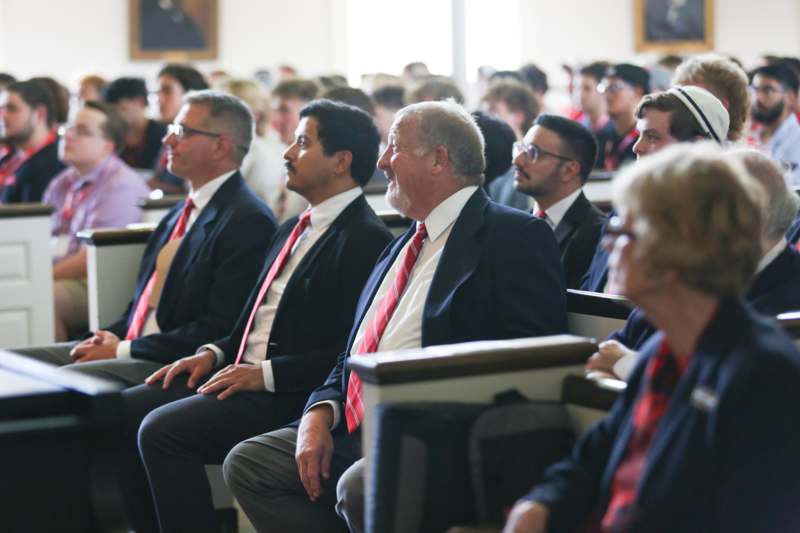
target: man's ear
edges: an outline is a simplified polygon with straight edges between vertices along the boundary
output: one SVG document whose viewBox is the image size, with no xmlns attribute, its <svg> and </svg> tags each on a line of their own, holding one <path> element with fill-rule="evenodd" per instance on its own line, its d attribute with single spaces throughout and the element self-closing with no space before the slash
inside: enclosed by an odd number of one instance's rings
<svg viewBox="0 0 800 533">
<path fill-rule="evenodd" d="M 433 158 L 433 167 L 432 172 L 434 175 L 439 173 L 446 169 L 450 165 L 449 157 L 449 153 L 446 147 L 439 145 L 434 148 L 432 152 Z"/>
</svg>

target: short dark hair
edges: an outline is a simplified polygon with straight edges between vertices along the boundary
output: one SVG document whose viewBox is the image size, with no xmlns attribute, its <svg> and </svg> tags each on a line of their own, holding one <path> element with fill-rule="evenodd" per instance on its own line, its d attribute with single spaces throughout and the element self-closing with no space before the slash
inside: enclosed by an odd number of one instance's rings
<svg viewBox="0 0 800 533">
<path fill-rule="evenodd" d="M 385 85 L 375 90 L 372 94 L 372 98 L 375 104 L 375 105 L 396 111 L 405 106 L 405 91 L 403 85 Z"/>
<path fill-rule="evenodd" d="M 53 118 L 56 123 L 62 124 L 67 122 L 69 115 L 70 93 L 68 89 L 52 77 L 44 76 L 35 77 L 29 80 L 43 84 L 51 93 L 53 97 L 54 109 L 53 107 L 54 114 Z"/>
<path fill-rule="evenodd" d="M 490 83 L 501 80 L 512 80 L 517 81 L 521 83 L 526 83 L 519 71 L 505 70 L 499 70 L 492 73 L 489 78 Z"/>
<path fill-rule="evenodd" d="M 580 165 L 580 174 L 583 184 L 586 182 L 595 164 L 598 152 L 598 144 L 596 139 L 589 129 L 577 122 L 557 115 L 549 114 L 540 114 L 535 121 L 534 124 L 552 131 L 561 139 L 566 156 L 574 158 Z"/>
<path fill-rule="evenodd" d="M 374 104 L 368 95 L 363 91 L 357 88 L 339 86 L 326 90 L 321 96 L 321 98 L 344 103 L 360 108 L 370 115 L 374 115 Z"/>
<path fill-rule="evenodd" d="M 496 177 L 505 173 L 511 167 L 513 146 L 516 139 L 515 133 L 507 123 L 481 111 L 474 111 L 472 115 L 483 135 L 485 143 L 484 153 L 486 160 L 486 167 L 484 171 L 484 188 Z"/>
<path fill-rule="evenodd" d="M 204 90 L 210 88 L 202 74 L 198 70 L 191 66 L 186 64 L 170 63 L 160 69 L 157 77 L 165 76 L 169 76 L 175 79 L 182 87 L 185 92 L 196 90 Z"/>
<path fill-rule="evenodd" d="M 416 103 L 426 101 L 440 101 L 452 99 L 461 104 L 465 103 L 463 94 L 454 82 L 450 78 L 443 76 L 431 76 L 424 81 L 413 90 L 409 96 L 409 102 Z"/>
<path fill-rule="evenodd" d="M 536 92 L 542 94 L 546 93 L 549 88 L 547 76 L 545 72 L 541 70 L 538 66 L 532 63 L 529 63 L 522 66 L 519 70 L 520 74 L 525 82 Z"/>
<path fill-rule="evenodd" d="M 101 128 L 104 136 L 114 143 L 116 153 L 121 153 L 125 146 L 125 138 L 128 128 L 126 124 L 113 105 L 107 102 L 95 101 L 88 101 L 83 104 L 83 108 L 92 109 L 101 112 L 105 117 L 105 121 Z"/>
<path fill-rule="evenodd" d="M 148 90 L 144 79 L 137 77 L 122 77 L 114 80 L 106 86 L 103 95 L 104 101 L 112 104 L 116 104 L 123 99 L 135 99 L 139 98 L 143 99 L 146 105 L 148 98 Z"/>
<path fill-rule="evenodd" d="M 540 111 L 538 102 L 532 90 L 529 86 L 521 82 L 516 82 L 511 79 L 507 79 L 491 83 L 482 101 L 493 102 L 499 101 L 504 103 L 511 112 L 522 112 L 524 116 L 524 121 L 522 125 L 523 134 L 530 128 L 534 120 Z"/>
<path fill-rule="evenodd" d="M 18 80 L 12 75 L 8 73 L 4 72 L 0 72 L 0 87 L 4 87 L 16 81 Z"/>
<path fill-rule="evenodd" d="M 43 106 L 46 111 L 46 124 L 51 127 L 56 121 L 54 96 L 51 90 L 42 82 L 33 80 L 13 82 L 6 87 L 6 91 L 16 93 L 29 106 L 34 109 L 39 106 Z"/>
<path fill-rule="evenodd" d="M 590 76 L 594 78 L 598 83 L 603 80 L 604 77 L 607 70 L 610 65 L 608 62 L 596 61 L 584 66 L 579 69 L 580 76 Z"/>
<path fill-rule="evenodd" d="M 325 155 L 330 156 L 336 152 L 343 150 L 348 151 L 352 154 L 351 175 L 360 186 L 364 186 L 369 180 L 375 171 L 379 151 L 380 135 L 371 116 L 361 109 L 351 105 L 330 100 L 321 99 L 310 102 L 300 110 L 300 118 L 313 117 L 317 123 L 317 134 Z"/>
<path fill-rule="evenodd" d="M 782 85 L 785 90 L 789 90 L 796 94 L 800 85 L 800 81 L 797 74 L 788 65 L 781 63 L 769 65 L 763 66 L 752 71 L 750 77 L 751 82 L 756 75 L 767 77 L 777 80 Z"/>
<path fill-rule="evenodd" d="M 279 97 L 289 99 L 297 99 L 308 102 L 317 98 L 320 88 L 314 81 L 306 79 L 295 78 L 282 81 L 272 89 L 272 97 Z"/>
<path fill-rule="evenodd" d="M 649 109 L 653 109 L 664 112 L 670 113 L 670 125 L 669 134 L 680 142 L 685 142 L 693 140 L 698 136 L 708 138 L 708 136 L 701 127 L 692 113 L 682 101 L 674 94 L 667 92 L 659 92 L 645 95 L 640 101 L 635 111 L 636 117 L 640 119 L 644 118 L 644 113 Z"/>
</svg>

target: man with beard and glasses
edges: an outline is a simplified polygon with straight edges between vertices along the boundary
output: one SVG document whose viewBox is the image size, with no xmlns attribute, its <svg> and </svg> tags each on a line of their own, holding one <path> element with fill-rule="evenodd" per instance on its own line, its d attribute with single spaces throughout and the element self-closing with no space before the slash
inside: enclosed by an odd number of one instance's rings
<svg viewBox="0 0 800 533">
<path fill-rule="evenodd" d="M 751 88 L 752 99 L 751 114 L 756 126 L 753 137 L 756 142 L 766 147 L 774 158 L 782 164 L 787 173 L 787 180 L 794 185 L 800 185 L 800 125 L 793 111 L 796 105 L 799 85 L 798 76 L 789 68 L 780 64 L 759 67 L 752 74 Z"/>
</svg>

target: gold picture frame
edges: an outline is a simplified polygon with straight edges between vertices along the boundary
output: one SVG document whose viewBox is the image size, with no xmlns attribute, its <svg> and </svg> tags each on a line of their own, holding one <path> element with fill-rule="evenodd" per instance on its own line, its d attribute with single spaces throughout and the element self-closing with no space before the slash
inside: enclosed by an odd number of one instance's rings
<svg viewBox="0 0 800 533">
<path fill-rule="evenodd" d="M 129 0 L 129 55 L 132 60 L 156 60 L 176 62 L 183 62 L 197 60 L 215 60 L 218 56 L 218 0 Z"/>
<path fill-rule="evenodd" d="M 714 0 L 634 0 L 635 52 L 655 52 L 665 54 L 681 54 L 714 50 Z"/>
</svg>

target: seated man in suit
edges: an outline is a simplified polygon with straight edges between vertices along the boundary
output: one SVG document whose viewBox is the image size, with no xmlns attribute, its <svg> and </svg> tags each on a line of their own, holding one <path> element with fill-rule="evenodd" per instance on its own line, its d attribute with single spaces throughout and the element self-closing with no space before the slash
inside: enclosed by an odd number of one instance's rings
<svg viewBox="0 0 800 533">
<path fill-rule="evenodd" d="M 237 169 L 249 146 L 252 134 L 252 114 L 239 99 L 213 91 L 200 91 L 189 95 L 164 141 L 169 150 L 169 169 L 190 183 L 191 191 L 185 203 L 177 205 L 162 220 L 149 240 L 140 265 L 135 293 L 126 312 L 114 323 L 77 345 L 66 343 L 51 347 L 24 349 L 18 352 L 60 365 L 76 362 L 70 369 L 99 375 L 129 385 L 141 384 L 150 374 L 203 344 L 220 338 L 231 330 L 261 269 L 266 251 L 275 230 L 274 218 L 268 209 L 246 186 Z"/>
<path fill-rule="evenodd" d="M 782 167 L 767 155 L 752 149 L 733 150 L 728 154 L 729 158 L 740 160 L 751 177 L 761 183 L 767 194 L 768 202 L 764 207 L 763 217 L 766 221 L 761 238 L 762 256 L 753 279 L 744 298 L 758 311 L 772 316 L 791 311 L 800 311 L 800 253 L 786 241 L 785 234 L 797 215 L 800 199 L 787 185 Z M 648 322 L 642 310 L 637 308 L 632 311 L 624 328 L 612 334 L 607 341 L 600 344 L 600 350 L 587 362 L 587 368 L 598 377 L 603 376 L 627 380 L 638 358 L 637 352 L 656 331 L 653 325 Z"/>
<path fill-rule="evenodd" d="M 647 95 L 640 102 L 636 110 L 637 123 L 636 127 L 640 134 L 633 147 L 637 160 L 659 151 L 671 144 L 711 139 L 723 146 L 730 126 L 729 115 L 722 102 L 705 89 L 693 86 L 676 86 L 666 91 Z M 608 260 L 609 252 L 599 243 L 588 269 L 581 280 L 579 289 L 594 292 L 605 292 L 608 279 Z"/>
<path fill-rule="evenodd" d="M 591 261 L 605 221 L 605 215 L 588 201 L 582 189 L 592 170 L 597 156 L 597 143 L 590 131 L 576 122 L 556 115 L 545 114 L 538 116 L 522 141 L 514 144 L 515 187 L 518 191 L 530 196 L 535 200 L 534 215 L 545 221 L 553 230 L 561 251 L 561 259 L 565 274 L 567 288 L 577 288 Z"/>
<path fill-rule="evenodd" d="M 800 530 L 800 454 L 800 428 L 796 406 L 800 403 L 800 355 L 791 338 L 770 318 L 757 313 L 741 299 L 762 255 L 761 241 L 765 192 L 717 147 L 708 142 L 698 146 L 675 146 L 631 167 L 615 180 L 614 202 L 621 216 L 610 223 L 606 245 L 612 248 L 610 280 L 619 292 L 641 307 L 659 331 L 647 344 L 627 386 L 606 417 L 583 436 L 566 459 L 550 467 L 536 487 L 513 507 L 505 528 L 506 533 L 597 531 L 660 532 L 749 532 L 776 533 Z"/>
<path fill-rule="evenodd" d="M 348 355 L 479 340 L 501 339 L 560 333 L 566 329 L 565 290 L 556 241 L 547 225 L 527 214 L 491 202 L 480 187 L 485 163 L 481 133 L 471 116 L 461 106 L 450 102 L 427 102 L 407 106 L 396 115 L 387 146 L 378 163 L 389 179 L 388 203 L 417 222 L 385 250 L 362 291 L 347 345 L 326 382 L 311 394 L 298 428 L 288 427 L 244 441 L 232 449 L 224 463 L 226 481 L 258 531 L 338 531 L 347 528 L 333 510 L 338 490 L 338 509 L 354 532 L 363 529 L 362 469 L 359 427 L 363 417 L 360 379 L 348 370 Z"/>
<path fill-rule="evenodd" d="M 0 203 L 40 202 L 44 193 L 52 178 L 64 169 L 65 165 L 58 159 L 58 142 L 56 128 L 56 105 L 51 89 L 42 82 L 30 80 L 11 83 L 0 96 L 0 104 L 3 136 L 0 143 L 4 147 L 0 152 Z"/>
<path fill-rule="evenodd" d="M 234 328 L 223 337 L 154 374 L 145 385 L 124 392 L 131 418 L 140 419 L 155 405 L 167 403 L 151 412 L 141 425 L 138 441 L 162 531 L 214 531 L 215 517 L 204 464 L 221 464 L 229 450 L 243 439 L 278 428 L 299 417 L 309 393 L 323 381 L 345 347 L 358 297 L 380 253 L 391 240 L 391 234 L 367 203 L 361 189 L 371 176 L 378 156 L 379 134 L 370 116 L 355 107 L 319 99 L 302 108 L 294 143 L 286 150 L 287 186 L 301 195 L 311 204 L 309 210 L 282 225 L 271 245 L 259 282 L 255 284 Z M 210 372 L 224 363 L 228 365 L 210 378 Z"/>
</svg>

